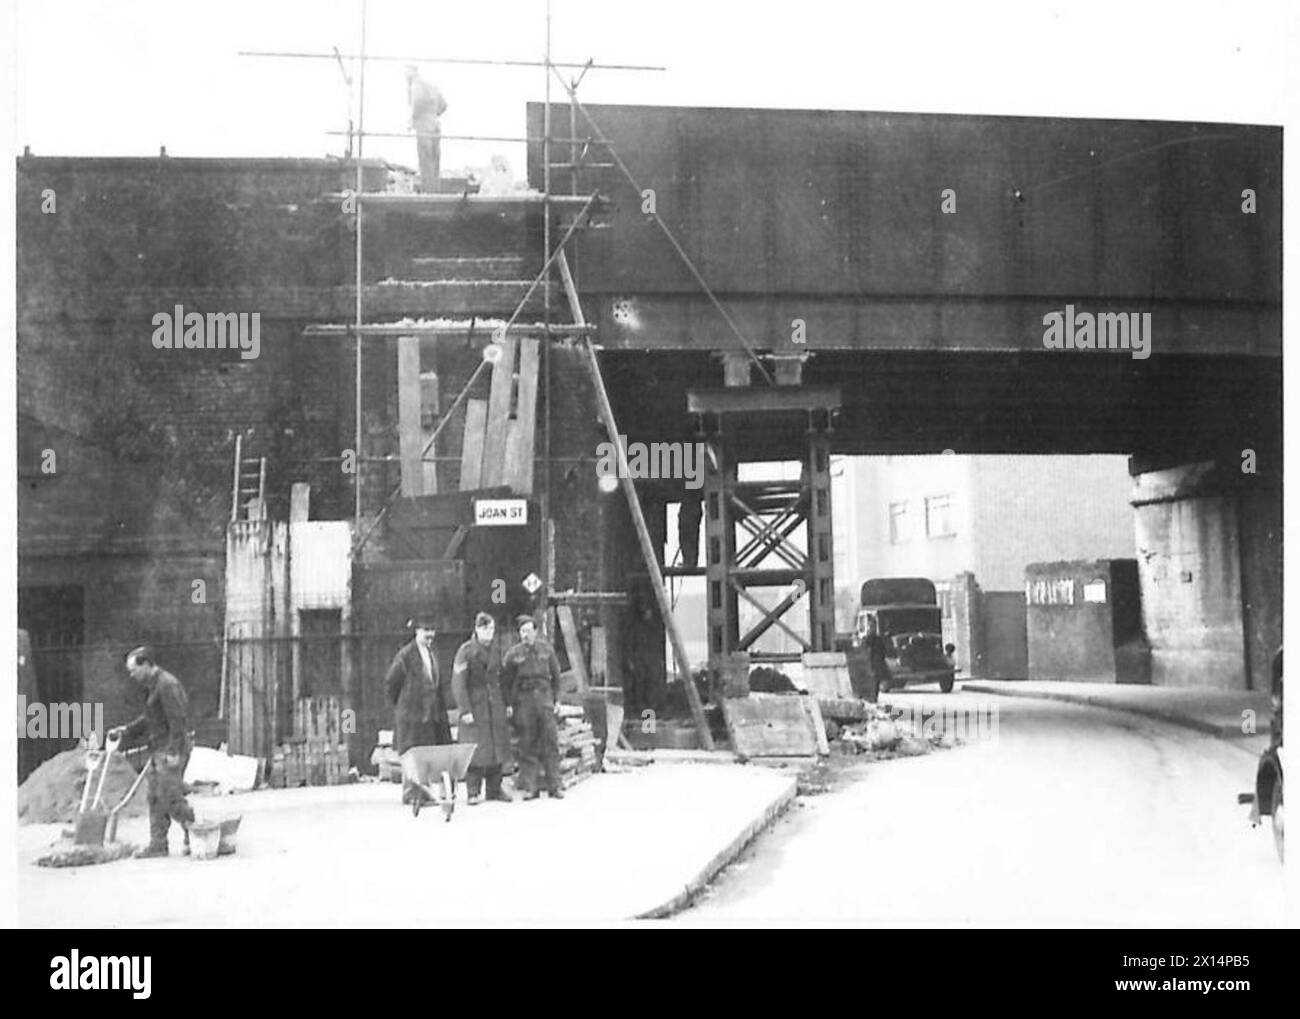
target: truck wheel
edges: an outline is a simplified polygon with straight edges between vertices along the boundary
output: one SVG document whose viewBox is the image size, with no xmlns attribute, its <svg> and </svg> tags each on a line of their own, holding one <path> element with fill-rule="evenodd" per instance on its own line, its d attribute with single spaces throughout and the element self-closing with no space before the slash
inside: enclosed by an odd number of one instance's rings
<svg viewBox="0 0 1300 1019">
<path fill-rule="evenodd" d="M 941 678 L 940 683 L 940 688 L 943 693 L 949 693 L 952 691 L 954 683 L 954 674 L 949 674 Z"/>
<path fill-rule="evenodd" d="M 1280 862 L 1284 862 L 1284 822 L 1283 799 L 1283 782 L 1280 775 L 1275 781 L 1272 796 L 1272 805 L 1271 814 L 1272 828 L 1276 849 Z"/>
</svg>

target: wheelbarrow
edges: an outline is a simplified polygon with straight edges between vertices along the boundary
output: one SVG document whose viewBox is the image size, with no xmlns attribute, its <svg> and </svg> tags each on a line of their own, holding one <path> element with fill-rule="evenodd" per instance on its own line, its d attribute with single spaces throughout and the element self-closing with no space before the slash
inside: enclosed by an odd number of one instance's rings
<svg viewBox="0 0 1300 1019">
<path fill-rule="evenodd" d="M 436 803 L 441 806 L 445 821 L 450 821 L 455 805 L 455 783 L 464 777 L 477 746 L 473 743 L 456 743 L 452 744 L 410 747 L 400 757 L 404 784 L 409 783 L 416 788 L 411 804 L 413 816 L 418 817 L 421 807 L 427 803 Z"/>
<path fill-rule="evenodd" d="M 102 751 L 90 750 L 87 754 L 87 765 L 88 771 L 79 810 L 74 823 L 74 844 L 81 846 L 102 846 L 106 842 L 115 842 L 119 813 L 133 797 L 152 765 L 152 760 L 148 761 L 137 775 L 126 793 L 116 805 L 106 811 L 103 799 L 103 790 L 113 754 L 119 749 L 121 737 L 108 737 Z M 90 790 L 96 769 L 100 772 L 94 798 L 90 799 Z"/>
</svg>

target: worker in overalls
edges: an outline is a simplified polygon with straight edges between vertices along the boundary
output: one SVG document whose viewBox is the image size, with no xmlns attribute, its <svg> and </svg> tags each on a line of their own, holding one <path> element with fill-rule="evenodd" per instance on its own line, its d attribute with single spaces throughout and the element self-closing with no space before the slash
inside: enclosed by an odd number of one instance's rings
<svg viewBox="0 0 1300 1019">
<path fill-rule="evenodd" d="M 458 713 L 457 739 L 459 743 L 474 743 L 476 747 L 466 775 L 468 804 L 478 804 L 486 780 L 486 800 L 510 802 L 513 797 L 502 788 L 503 767 L 511 761 L 511 751 L 509 719 L 512 713 L 506 702 L 501 685 L 502 653 L 495 639 L 495 620 L 487 612 L 478 612 L 474 621 L 474 634 L 458 648 L 453 662 L 452 687 Z"/>
<path fill-rule="evenodd" d="M 530 615 L 519 615 L 516 620 L 520 641 L 507 651 L 503 659 L 502 678 L 506 694 L 513 705 L 513 718 L 519 734 L 520 785 L 525 791 L 525 799 L 536 799 L 540 794 L 539 777 L 543 778 L 549 795 L 554 799 L 562 799 L 557 721 L 561 688 L 559 662 L 550 644 L 538 636 L 535 620 Z"/>
<path fill-rule="evenodd" d="M 440 173 L 440 143 L 441 137 L 440 118 L 447 108 L 447 104 L 440 90 L 434 85 L 425 81 L 414 64 L 407 66 L 408 97 L 410 106 L 410 124 L 417 137 L 417 152 L 420 176 L 420 192 L 435 193 L 439 191 Z"/>
<path fill-rule="evenodd" d="M 126 656 L 126 668 L 132 679 L 146 690 L 145 710 L 142 715 L 129 724 L 110 731 L 109 737 L 122 739 L 124 746 L 144 736 L 151 754 L 148 782 L 148 800 L 150 819 L 150 843 L 135 855 L 143 857 L 166 857 L 169 853 L 168 836 L 172 821 L 181 825 L 184 835 L 184 853 L 190 853 L 188 827 L 195 819 L 194 811 L 185 797 L 183 778 L 192 747 L 188 726 L 188 697 L 176 676 L 158 667 L 154 650 L 147 645 L 135 648 Z"/>
</svg>

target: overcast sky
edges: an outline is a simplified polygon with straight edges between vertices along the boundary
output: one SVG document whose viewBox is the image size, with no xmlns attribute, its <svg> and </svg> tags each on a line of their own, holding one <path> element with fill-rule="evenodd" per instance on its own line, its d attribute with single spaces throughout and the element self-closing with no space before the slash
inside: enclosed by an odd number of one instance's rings
<svg viewBox="0 0 1300 1019">
<path fill-rule="evenodd" d="M 1282 123 L 1283 60 L 1288 44 L 1284 2 L 1150 2 L 1139 0 L 839 3 L 816 0 L 770 3 L 663 0 L 645 4 L 600 0 L 552 0 L 553 59 L 665 65 L 661 73 L 591 72 L 581 91 L 588 102 L 1014 114 Z M 326 132 L 346 128 L 349 91 L 334 61 L 241 58 L 239 50 L 356 51 L 360 37 L 362 0 L 224 0 L 220 3 L 167 0 L 17 0 L 14 141 L 38 154 L 151 155 L 163 144 L 175 156 L 315 156 L 343 152 L 344 140 Z M 372 54 L 540 59 L 545 46 L 546 0 L 368 0 L 367 51 Z M 524 101 L 543 97 L 543 70 L 429 66 L 427 75 L 442 86 L 449 101 L 444 133 L 522 134 Z M 371 63 L 366 77 L 366 127 L 378 131 L 406 130 L 403 65 Z M 517 164 L 519 151 L 502 145 L 458 148 L 447 142 L 443 162 L 450 169 L 501 150 Z M 412 164 L 411 141 L 368 139 L 366 152 Z"/>
</svg>

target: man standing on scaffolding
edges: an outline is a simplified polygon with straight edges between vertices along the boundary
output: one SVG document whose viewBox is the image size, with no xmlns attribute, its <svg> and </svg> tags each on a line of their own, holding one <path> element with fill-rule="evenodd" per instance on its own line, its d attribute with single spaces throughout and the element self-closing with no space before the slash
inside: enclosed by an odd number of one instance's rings
<svg viewBox="0 0 1300 1019">
<path fill-rule="evenodd" d="M 406 70 L 410 108 L 410 127 L 416 132 L 420 179 L 420 192 L 435 193 L 439 191 L 440 171 L 440 118 L 447 108 L 447 104 L 440 89 L 421 78 L 417 65 L 408 65 Z"/>
</svg>

